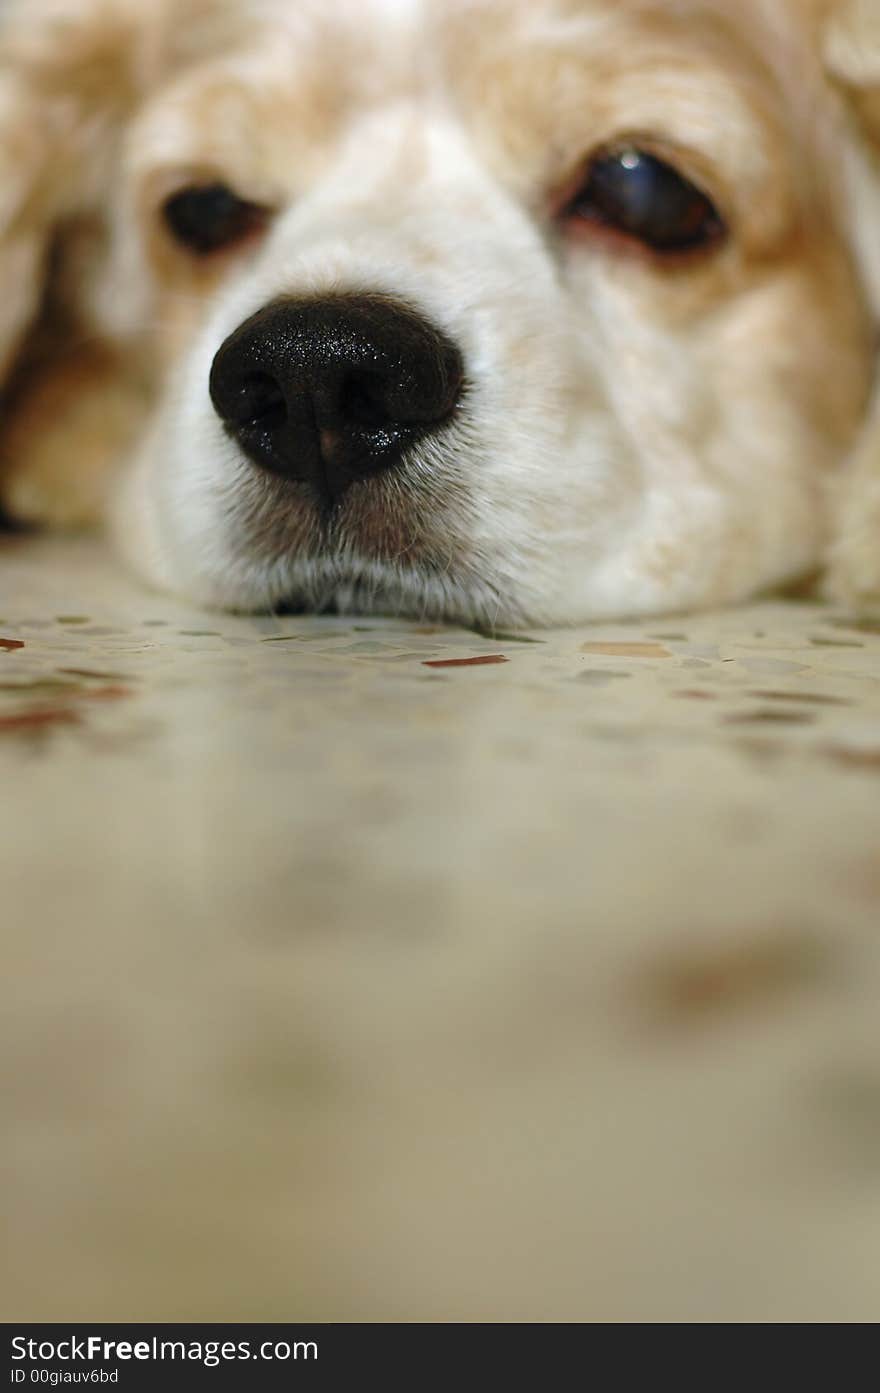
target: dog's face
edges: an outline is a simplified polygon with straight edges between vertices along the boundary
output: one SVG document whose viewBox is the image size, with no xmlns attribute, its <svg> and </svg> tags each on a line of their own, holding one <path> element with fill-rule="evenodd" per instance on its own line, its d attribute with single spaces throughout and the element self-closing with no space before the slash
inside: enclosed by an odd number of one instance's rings
<svg viewBox="0 0 880 1393">
<path fill-rule="evenodd" d="M 114 366 L 98 374 L 102 394 L 119 365 L 137 363 L 149 415 L 113 506 L 115 530 L 130 557 L 153 581 L 230 608 L 337 607 L 423 614 L 484 623 L 553 622 L 728 602 L 814 567 L 824 544 L 825 483 L 852 443 L 869 390 L 873 338 L 853 239 L 840 110 L 820 60 L 822 0 L 283 0 L 181 0 L 138 16 L 135 0 L 74 0 L 75 11 L 119 15 L 129 56 L 119 109 L 83 134 L 94 188 L 80 171 L 70 192 L 71 266 L 58 272 L 81 328 L 108 346 Z M 30 311 L 10 307 L 10 340 Z"/>
</svg>

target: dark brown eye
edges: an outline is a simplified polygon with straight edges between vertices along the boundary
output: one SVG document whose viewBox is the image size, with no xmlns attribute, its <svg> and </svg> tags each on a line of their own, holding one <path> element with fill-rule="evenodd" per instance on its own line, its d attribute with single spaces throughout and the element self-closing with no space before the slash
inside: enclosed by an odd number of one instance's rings
<svg viewBox="0 0 880 1393">
<path fill-rule="evenodd" d="M 566 206 L 562 216 L 617 231 L 660 254 L 686 253 L 706 247 L 722 238 L 726 230 L 723 220 L 709 198 L 673 167 L 655 156 L 633 146 L 601 153 L 590 163 L 585 180 L 575 197 Z"/>
<path fill-rule="evenodd" d="M 269 217 L 269 210 L 240 198 L 223 183 L 186 188 L 167 200 L 163 208 L 163 215 L 168 228 L 179 243 L 198 255 L 203 256 L 234 246 L 264 229 Z"/>
</svg>

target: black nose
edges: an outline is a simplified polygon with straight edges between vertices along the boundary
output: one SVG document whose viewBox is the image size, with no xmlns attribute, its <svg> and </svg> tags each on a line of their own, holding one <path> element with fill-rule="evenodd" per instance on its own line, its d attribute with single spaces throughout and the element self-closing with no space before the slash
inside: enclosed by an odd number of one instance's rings
<svg viewBox="0 0 880 1393">
<path fill-rule="evenodd" d="M 352 483 L 399 463 L 409 446 L 437 430 L 450 419 L 461 392 L 464 370 L 461 353 L 442 333 L 407 306 L 380 295 L 336 296 L 324 300 L 272 302 L 240 326 L 223 344 L 214 360 L 210 383 L 211 401 L 226 427 L 250 459 L 278 475 L 311 483 L 324 503 L 335 503 Z"/>
</svg>

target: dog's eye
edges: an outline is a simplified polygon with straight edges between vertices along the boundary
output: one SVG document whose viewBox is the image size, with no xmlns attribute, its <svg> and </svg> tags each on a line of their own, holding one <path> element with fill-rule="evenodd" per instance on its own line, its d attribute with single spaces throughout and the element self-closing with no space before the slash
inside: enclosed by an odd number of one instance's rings
<svg viewBox="0 0 880 1393">
<path fill-rule="evenodd" d="M 169 198 L 163 206 L 164 220 L 175 239 L 189 250 L 201 256 L 232 247 L 263 230 L 269 218 L 269 209 L 240 198 L 223 183 L 186 188 Z"/>
<path fill-rule="evenodd" d="M 686 253 L 704 248 L 722 238 L 726 230 L 722 218 L 709 198 L 684 176 L 658 157 L 634 147 L 601 152 L 594 158 L 577 193 L 563 211 L 563 218 L 614 230 L 660 254 Z"/>
</svg>

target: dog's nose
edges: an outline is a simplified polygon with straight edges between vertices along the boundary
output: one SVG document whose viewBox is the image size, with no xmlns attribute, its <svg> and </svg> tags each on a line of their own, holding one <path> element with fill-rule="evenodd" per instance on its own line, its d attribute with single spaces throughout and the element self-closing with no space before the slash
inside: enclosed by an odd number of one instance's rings
<svg viewBox="0 0 880 1393">
<path fill-rule="evenodd" d="M 461 353 L 445 335 L 406 305 L 379 295 L 342 295 L 307 301 L 284 300 L 267 305 L 239 327 L 219 349 L 211 371 L 210 390 L 214 408 L 250 460 L 278 475 L 311 483 L 325 504 L 337 501 L 352 483 L 398 464 L 410 445 L 441 428 L 451 418 L 462 390 L 464 367 Z"/>
</svg>

